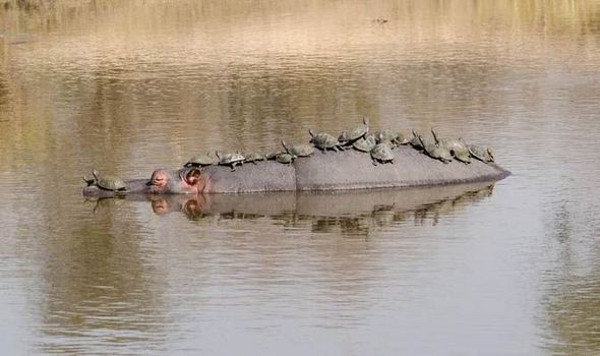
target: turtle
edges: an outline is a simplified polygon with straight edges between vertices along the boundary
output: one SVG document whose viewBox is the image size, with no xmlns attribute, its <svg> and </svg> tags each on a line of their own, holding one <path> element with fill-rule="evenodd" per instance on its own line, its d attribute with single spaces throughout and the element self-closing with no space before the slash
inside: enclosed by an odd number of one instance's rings
<svg viewBox="0 0 600 356">
<path fill-rule="evenodd" d="M 368 135 L 362 138 L 361 138 L 353 143 L 353 147 L 357 150 L 363 152 L 369 153 L 375 146 L 377 144 L 374 135 Z"/>
<path fill-rule="evenodd" d="M 388 143 L 379 143 L 373 147 L 373 148 L 370 152 L 371 157 L 373 160 L 373 165 L 377 165 L 379 163 L 388 163 L 388 162 L 393 164 L 394 155 Z"/>
<path fill-rule="evenodd" d="M 280 153 L 276 155 L 275 160 L 280 163 L 291 165 L 294 160 L 296 157 L 296 156 L 286 152 L 282 153 Z"/>
<path fill-rule="evenodd" d="M 424 152 L 430 157 L 441 161 L 444 163 L 448 163 L 452 161 L 452 157 L 449 150 L 435 143 L 427 142 L 424 141 L 423 137 L 419 135 L 418 137 L 424 149 Z"/>
<path fill-rule="evenodd" d="M 375 138 L 377 143 L 385 143 L 387 142 L 393 144 L 391 145 L 396 145 L 397 143 L 398 135 L 394 132 L 388 129 L 384 129 L 386 130 L 377 131 L 375 134 Z"/>
<path fill-rule="evenodd" d="M 494 158 L 491 147 L 484 147 L 472 144 L 467 144 L 468 149 L 471 156 L 485 163 L 494 162 Z"/>
<path fill-rule="evenodd" d="M 369 132 L 368 119 L 365 117 L 363 117 L 363 125 L 357 127 L 351 130 L 347 131 L 343 131 L 339 137 L 338 140 L 342 145 L 346 146 L 350 146 L 356 141 L 364 137 Z"/>
<path fill-rule="evenodd" d="M 280 153 L 285 153 L 285 150 L 284 152 L 280 151 L 272 151 L 266 154 L 265 155 L 266 160 L 276 160 L 277 155 L 282 154 Z"/>
<path fill-rule="evenodd" d="M 94 181 L 90 184 L 88 180 L 88 185 L 94 184 L 100 188 L 106 190 L 117 192 L 125 192 L 127 189 L 126 183 L 120 178 L 116 176 L 110 175 L 100 175 L 98 171 L 94 169 L 92 172 L 94 179 Z"/>
<path fill-rule="evenodd" d="M 199 156 L 194 156 L 187 161 L 184 165 L 185 168 L 194 167 L 201 167 L 206 166 L 215 165 L 219 163 L 219 159 L 217 157 L 211 156 L 209 152 L 205 153 L 207 154 L 197 155 Z"/>
<path fill-rule="evenodd" d="M 266 156 L 259 153 L 250 153 L 244 155 L 245 157 L 244 162 L 247 163 L 252 163 L 256 165 L 256 162 L 266 160 Z"/>
<path fill-rule="evenodd" d="M 242 165 L 244 162 L 245 158 L 242 154 L 238 152 L 234 153 L 228 153 L 221 155 L 217 150 L 215 153 L 219 160 L 219 165 L 227 165 L 231 166 L 231 171 L 235 171 L 236 164 L 237 165 Z"/>
<path fill-rule="evenodd" d="M 444 139 L 440 140 L 434 128 L 430 128 L 437 145 L 440 145 L 450 151 L 451 155 L 459 161 L 467 164 L 471 164 L 471 156 L 467 146 L 459 139 Z"/>
<path fill-rule="evenodd" d="M 419 151 L 423 151 L 424 148 L 420 139 L 419 138 L 420 135 L 419 135 L 417 131 L 413 129 L 412 132 L 413 136 L 409 143 L 412 147 Z"/>
<path fill-rule="evenodd" d="M 406 135 L 402 132 L 397 132 L 397 135 L 396 142 L 398 146 L 402 145 L 406 145 L 410 143 L 410 137 Z"/>
<path fill-rule="evenodd" d="M 339 151 L 340 145 L 339 141 L 333 136 L 324 132 L 316 133 L 309 129 L 309 133 L 311 136 L 310 142 L 316 147 L 320 149 L 325 153 L 327 149 L 332 149 L 335 151 Z"/>
<path fill-rule="evenodd" d="M 302 157 L 307 157 L 313 154 L 314 152 L 314 146 L 311 144 L 296 144 L 289 146 L 288 146 L 284 140 L 280 140 L 284 148 L 287 153 L 293 156 Z"/>
<path fill-rule="evenodd" d="M 93 176 L 90 177 L 90 176 L 85 175 L 82 177 L 84 181 L 84 183 L 85 181 L 88 187 L 96 184 L 96 178 Z"/>
</svg>

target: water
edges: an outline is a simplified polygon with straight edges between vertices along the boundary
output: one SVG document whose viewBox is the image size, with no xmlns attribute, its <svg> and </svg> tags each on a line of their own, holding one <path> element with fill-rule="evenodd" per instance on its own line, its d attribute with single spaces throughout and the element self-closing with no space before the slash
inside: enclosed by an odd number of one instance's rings
<svg viewBox="0 0 600 356">
<path fill-rule="evenodd" d="M 592 354 L 600 352 L 600 297 L 598 176 L 600 172 L 595 142 L 600 131 L 600 1 L 391 2 L 247 2 L 143 1 L 45 2 L 9 2 L 0 13 L 0 227 L 0 341 L 8 354 L 76 353 L 81 354 L 359 354 Z M 81 175 L 94 168 L 128 177 L 144 177 L 157 167 L 176 168 L 194 153 L 213 149 L 269 150 L 278 146 L 279 139 L 306 141 L 308 127 L 337 132 L 358 123 L 365 114 L 373 126 L 400 129 L 437 127 L 439 132 L 493 145 L 498 162 L 515 174 L 493 186 L 462 186 L 437 189 L 319 194 L 269 194 L 223 197 L 85 201 L 80 195 Z"/>
</svg>

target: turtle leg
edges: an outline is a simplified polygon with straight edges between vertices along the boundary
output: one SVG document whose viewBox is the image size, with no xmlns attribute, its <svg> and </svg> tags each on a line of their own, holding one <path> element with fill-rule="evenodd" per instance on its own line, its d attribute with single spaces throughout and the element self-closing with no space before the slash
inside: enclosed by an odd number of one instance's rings
<svg viewBox="0 0 600 356">
<path fill-rule="evenodd" d="M 378 165 L 377 160 L 373 159 L 372 162 L 373 166 L 377 166 Z"/>
<path fill-rule="evenodd" d="M 236 170 L 235 167 L 235 163 L 232 163 L 231 166 L 231 172 L 234 172 Z"/>
</svg>

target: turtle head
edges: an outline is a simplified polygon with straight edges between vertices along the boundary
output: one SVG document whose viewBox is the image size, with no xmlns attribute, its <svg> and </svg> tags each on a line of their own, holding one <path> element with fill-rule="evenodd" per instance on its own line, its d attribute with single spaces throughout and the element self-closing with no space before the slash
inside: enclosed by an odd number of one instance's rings
<svg viewBox="0 0 600 356">
<path fill-rule="evenodd" d="M 96 169 L 93 169 L 92 171 L 92 175 L 93 175 L 95 179 L 98 179 L 99 173 Z"/>
<path fill-rule="evenodd" d="M 285 141 L 282 139 L 281 142 L 282 145 L 286 151 L 288 151 L 288 147 Z"/>
<path fill-rule="evenodd" d="M 418 139 L 422 146 L 425 147 L 425 145 L 423 137 L 421 135 L 417 135 L 415 136 L 419 138 Z M 415 131 L 412 132 L 415 133 Z"/>
<path fill-rule="evenodd" d="M 363 117 L 363 124 L 367 126 L 369 125 L 369 121 L 368 117 L 364 116 Z"/>
<path fill-rule="evenodd" d="M 494 158 L 493 154 L 492 149 L 491 147 L 487 147 L 487 152 L 489 155 L 491 162 L 494 162 Z"/>
<path fill-rule="evenodd" d="M 221 155 L 219 151 L 215 151 L 215 153 L 216 157 L 220 160 L 221 159 Z"/>
<path fill-rule="evenodd" d="M 412 130 L 413 137 L 418 138 L 419 138 L 420 135 L 419 135 L 415 129 Z"/>
<path fill-rule="evenodd" d="M 432 128 L 430 130 L 433 136 L 435 143 L 437 144 L 439 143 L 439 139 L 434 127 L 430 127 Z"/>
</svg>

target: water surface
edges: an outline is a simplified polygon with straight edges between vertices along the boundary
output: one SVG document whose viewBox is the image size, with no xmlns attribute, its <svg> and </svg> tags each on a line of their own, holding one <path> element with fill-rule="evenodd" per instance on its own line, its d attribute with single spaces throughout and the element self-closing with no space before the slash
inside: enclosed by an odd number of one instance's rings
<svg viewBox="0 0 600 356">
<path fill-rule="evenodd" d="M 600 210 L 596 190 L 600 168 L 595 142 L 600 131 L 600 1 L 411 1 L 341 2 L 135 1 L 10 2 L 0 10 L 0 238 L 0 343 L 9 354 L 77 353 L 82 354 L 370 354 L 592 354 L 600 352 L 600 281 L 599 256 Z M 401 129 L 436 127 L 440 133 L 491 145 L 500 164 L 515 174 L 493 186 L 462 186 L 433 189 L 305 195 L 288 193 L 237 197 L 87 200 L 80 196 L 81 175 L 94 168 L 128 177 L 145 177 L 156 167 L 176 168 L 195 153 L 214 149 L 271 150 L 280 140 L 305 141 L 310 127 L 335 133 L 356 125 L 365 114 L 374 126 Z"/>
</svg>

